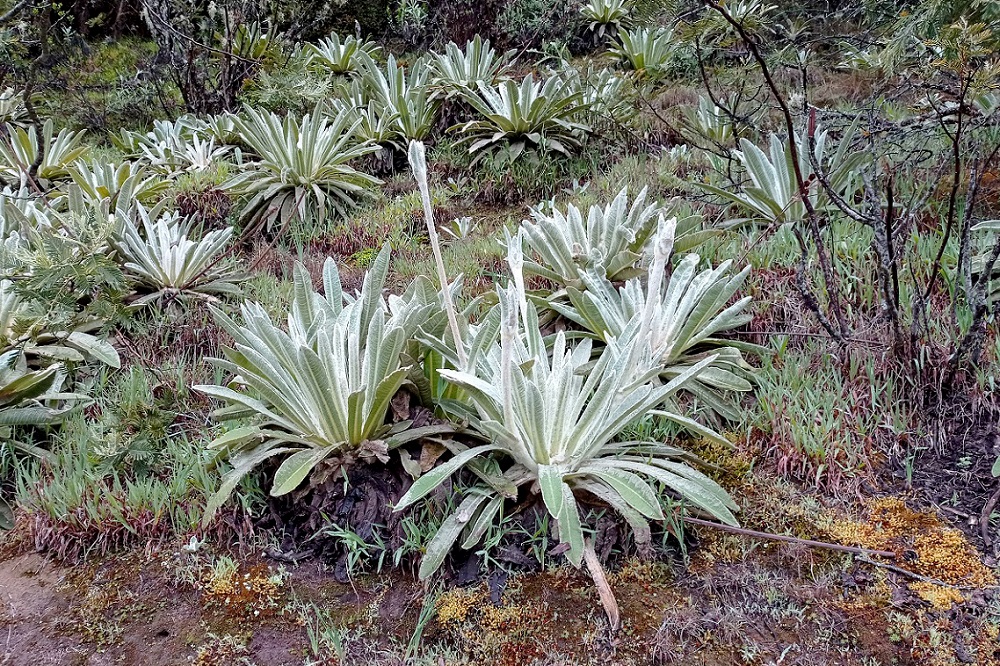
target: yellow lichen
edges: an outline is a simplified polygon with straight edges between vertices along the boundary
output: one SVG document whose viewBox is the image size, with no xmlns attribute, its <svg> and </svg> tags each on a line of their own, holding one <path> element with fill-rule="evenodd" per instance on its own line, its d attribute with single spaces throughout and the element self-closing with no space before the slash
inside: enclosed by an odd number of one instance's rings
<svg viewBox="0 0 1000 666">
<path fill-rule="evenodd" d="M 483 601 L 483 592 L 480 586 L 473 588 L 457 588 L 444 592 L 438 599 L 436 603 L 437 619 L 442 625 L 465 622 L 471 610 Z"/>
<path fill-rule="evenodd" d="M 897 564 L 917 574 L 957 585 L 985 586 L 995 584 L 995 576 L 982 562 L 976 550 L 959 531 L 944 525 L 933 513 L 912 510 L 898 497 L 885 497 L 872 500 L 867 505 L 867 520 L 861 521 L 846 519 L 835 522 L 830 529 L 831 537 L 845 544 L 860 546 L 868 549 L 892 551 L 897 554 Z"/>
<path fill-rule="evenodd" d="M 920 581 L 909 584 L 909 588 L 925 601 L 929 603 L 937 610 L 948 610 L 955 604 L 962 603 L 964 599 L 963 595 L 955 588 L 943 586 L 927 582 Z"/>
</svg>

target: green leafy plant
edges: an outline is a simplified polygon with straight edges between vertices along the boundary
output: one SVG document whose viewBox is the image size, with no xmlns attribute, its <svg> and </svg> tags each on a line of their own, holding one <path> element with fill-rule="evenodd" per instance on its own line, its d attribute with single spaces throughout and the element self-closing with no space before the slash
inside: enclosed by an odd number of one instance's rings
<svg viewBox="0 0 1000 666">
<path fill-rule="evenodd" d="M 70 176 L 84 196 L 93 200 L 112 199 L 110 210 L 114 210 L 118 200 L 124 201 L 127 205 L 133 202 L 147 203 L 160 197 L 169 187 L 169 181 L 156 174 L 150 173 L 146 167 L 127 161 L 117 165 L 105 162 L 93 161 L 89 163 L 81 161 L 74 163 L 70 171 Z"/>
<path fill-rule="evenodd" d="M 499 54 L 492 48 L 489 40 L 484 40 L 478 34 L 466 44 L 464 51 L 454 42 L 448 43 L 444 54 L 432 54 L 435 72 L 433 84 L 444 90 L 447 95 L 476 91 L 480 83 L 489 86 L 494 85 L 509 69 L 515 57 L 514 50 Z"/>
<path fill-rule="evenodd" d="M 626 67 L 636 72 L 639 76 L 655 81 L 662 79 L 668 72 L 675 56 L 677 47 L 672 31 L 659 28 L 637 28 L 633 30 L 621 30 L 618 35 L 621 42 L 610 48 L 610 53 Z"/>
<path fill-rule="evenodd" d="M 618 442 L 615 437 L 630 423 L 652 412 L 687 423 L 688 418 L 656 408 L 713 362 L 714 355 L 700 361 L 664 385 L 651 382 L 659 370 L 648 359 L 650 325 L 647 312 L 633 319 L 620 340 L 612 340 L 594 362 L 589 338 L 570 348 L 564 333 L 556 333 L 550 349 L 539 330 L 537 314 L 524 293 L 519 252 L 511 245 L 510 259 L 515 284 L 497 290 L 501 302 L 479 326 L 471 327 L 463 343 L 466 362 L 462 364 L 454 350 L 438 342 L 437 346 L 459 370 L 440 370 L 441 375 L 464 390 L 473 410 L 446 403 L 489 439 L 489 443 L 458 451 L 452 459 L 419 478 L 395 507 L 399 511 L 427 495 L 463 466 L 492 457 L 506 464 L 501 474 L 477 473 L 485 482 L 471 489 L 429 543 L 419 573 L 423 579 L 435 572 L 456 541 L 467 549 L 477 543 L 496 518 L 505 500 L 517 498 L 519 487 L 538 487 L 547 511 L 557 522 L 560 541 L 567 545 L 566 557 L 577 566 L 582 562 L 585 546 L 577 493 L 586 492 L 606 502 L 628 521 L 639 542 L 649 542 L 648 520 L 663 520 L 657 491 L 649 482 L 663 484 L 706 513 L 733 525 L 735 505 L 717 484 L 682 460 L 691 458 L 678 448 L 658 442 Z"/>
<path fill-rule="evenodd" d="M 371 57 L 361 57 L 362 81 L 366 98 L 376 103 L 380 116 L 395 115 L 394 123 L 402 140 L 421 140 L 426 138 L 432 130 L 440 102 L 433 97 L 433 90 L 430 85 L 431 69 L 426 62 L 419 62 L 410 67 L 408 72 L 398 65 L 394 56 L 389 56 L 384 71 Z"/>
<path fill-rule="evenodd" d="M 181 220 L 178 214 L 164 214 L 153 221 L 143 212 L 142 230 L 131 220 L 126 220 L 117 248 L 124 261 L 124 269 L 142 285 L 154 289 L 154 293 L 140 299 L 138 303 L 145 303 L 168 295 L 189 296 L 208 298 L 218 294 L 238 294 L 240 290 L 234 281 L 238 277 L 231 264 L 224 261 L 222 254 L 233 233 L 232 227 L 205 232 L 200 239 L 192 239 L 193 222 Z"/>
<path fill-rule="evenodd" d="M 657 203 L 647 203 L 644 188 L 629 205 L 627 188 L 623 188 L 606 206 L 591 205 L 585 220 L 583 213 L 572 203 L 564 211 L 554 205 L 548 213 L 540 208 L 531 209 L 531 219 L 521 222 L 521 239 L 538 258 L 526 261 L 525 270 L 529 273 L 541 276 L 563 286 L 584 287 L 583 275 L 589 272 L 614 281 L 635 277 L 645 272 L 639 265 L 643 257 L 644 249 L 655 231 L 658 217 L 662 210 Z"/>
<path fill-rule="evenodd" d="M 9 124 L 13 126 L 26 126 L 29 121 L 27 110 L 24 103 L 22 91 L 8 87 L 0 91 L 0 123 Z"/>
<path fill-rule="evenodd" d="M 373 59 L 378 57 L 381 48 L 372 41 L 363 41 L 351 35 L 346 36 L 342 41 L 338 33 L 332 33 L 327 37 L 314 44 L 308 44 L 302 48 L 302 54 L 308 65 L 312 68 L 336 74 L 345 74 L 356 72 L 359 68 L 359 61 L 358 54 L 363 53 Z"/>
<path fill-rule="evenodd" d="M 59 393 L 65 377 L 61 363 L 54 363 L 43 369 L 30 370 L 23 351 L 13 349 L 0 354 L 0 432 L 7 441 L 11 436 L 10 427 L 29 425 L 49 425 L 55 422 L 72 407 L 65 401 L 83 397 L 75 394 L 65 394 Z M 21 447 L 30 452 L 39 453 L 34 447 L 26 447 L 22 443 Z"/>
<path fill-rule="evenodd" d="M 592 128 L 576 119 L 583 109 L 582 92 L 575 90 L 571 83 L 557 77 L 552 77 L 543 82 L 536 81 L 530 73 L 521 82 L 503 81 L 495 88 L 480 83 L 478 94 L 468 93 L 464 97 L 482 117 L 459 126 L 464 142 L 470 143 L 469 151 L 477 160 L 488 154 L 501 153 L 512 162 L 527 151 L 554 152 L 569 155 L 580 146 Z"/>
<path fill-rule="evenodd" d="M 740 141 L 741 150 L 734 153 L 743 166 L 752 184 L 743 187 L 741 193 L 708 184 L 700 184 L 702 188 L 748 211 L 756 218 L 771 223 L 786 223 L 805 220 L 806 208 L 801 198 L 793 164 L 790 142 L 772 134 L 769 141 L 769 152 L 765 152 L 746 139 Z M 819 210 L 832 205 L 825 189 L 817 182 L 815 164 L 820 167 L 831 188 L 841 197 L 848 199 L 861 187 L 860 171 L 870 162 L 870 155 L 862 151 L 852 151 L 852 141 L 857 128 L 856 124 L 847 130 L 831 154 L 827 153 L 828 133 L 822 130 L 815 132 L 811 156 L 809 139 L 803 134 L 798 137 L 796 143 L 799 153 L 798 159 L 803 178 L 809 182 L 809 196 L 814 209 Z"/>
<path fill-rule="evenodd" d="M 0 354 L 0 453 L 9 448 L 15 452 L 41 458 L 49 455 L 47 451 L 29 442 L 21 440 L 15 436 L 14 428 L 21 426 L 45 426 L 57 423 L 83 396 L 67 393 L 59 393 L 65 377 L 61 364 L 54 363 L 43 369 L 30 370 L 22 350 L 13 349 Z M 0 495 L 0 529 L 7 530 L 14 528 L 13 512 L 7 501 Z"/>
<path fill-rule="evenodd" d="M 698 107 L 691 115 L 691 124 L 700 135 L 720 145 L 730 145 L 735 137 L 733 123 L 718 106 L 706 97 L 702 96 L 699 100 Z"/>
<path fill-rule="evenodd" d="M 26 301 L 15 289 L 15 283 L 10 280 L 1 280 L 0 285 L 0 349 L 4 353 L 17 349 L 33 361 L 32 367 L 54 360 L 77 363 L 92 359 L 114 367 L 120 367 L 120 358 L 113 345 L 89 332 L 100 327 L 103 321 L 86 317 L 52 316 L 46 311 L 42 311 L 37 301 Z M 38 293 L 43 299 L 47 294 L 43 291 Z"/>
<path fill-rule="evenodd" d="M 606 37 L 614 38 L 618 35 L 618 31 L 628 18 L 631 12 L 631 0 L 589 0 L 580 10 L 585 19 L 590 21 L 588 28 L 597 43 L 603 42 Z"/>
<path fill-rule="evenodd" d="M 44 181 L 50 181 L 68 178 L 72 164 L 87 154 L 89 147 L 83 144 L 84 130 L 74 132 L 65 128 L 56 133 L 53 122 L 50 118 L 43 123 L 41 135 L 41 145 L 33 129 L 7 125 L 5 135 L 0 138 L 0 177 L 21 181 L 26 178 L 39 152 L 40 145 L 44 146 L 43 155 L 36 172 L 36 177 Z"/>
<path fill-rule="evenodd" d="M 433 426 L 408 430 L 409 422 L 386 423 L 390 401 L 406 380 L 409 368 L 404 361 L 405 344 L 440 311 L 437 294 L 424 279 L 415 280 L 403 296 L 381 296 L 391 256 L 388 244 L 374 261 L 356 298 L 343 293 L 335 261 L 328 259 L 323 270 L 324 295 L 315 293 L 307 271 L 299 265 L 295 273 L 294 295 L 286 331 L 272 322 L 260 304 L 244 304 L 241 309 L 245 324 L 239 325 L 217 310 L 217 318 L 236 343 L 233 348 L 224 348 L 225 358 L 212 361 L 234 375 L 230 386 L 199 385 L 194 388 L 233 406 L 219 413 L 222 418 L 253 416 L 255 423 L 228 431 L 211 444 L 212 450 L 229 454 L 233 467 L 208 505 L 207 522 L 242 477 L 264 461 L 275 456 L 286 456 L 273 479 L 271 494 L 277 496 L 293 491 L 321 461 L 336 457 L 341 461 L 360 456 L 385 456 L 389 448 L 443 429 Z"/>
<path fill-rule="evenodd" d="M 248 109 L 246 118 L 237 118 L 234 122 L 243 140 L 260 159 L 248 164 L 250 168 L 227 183 L 227 188 L 251 198 L 240 213 L 243 219 L 268 224 L 278 219 L 286 226 L 294 216 L 301 220 L 326 218 L 329 211 L 344 216 L 367 190 L 381 181 L 355 169 L 349 162 L 377 150 L 377 146 L 359 141 L 356 133 L 360 122 L 344 109 L 331 120 L 319 115 L 306 115 L 300 121 L 288 116 L 283 120 L 275 114 Z"/>
<path fill-rule="evenodd" d="M 650 363 L 661 368 L 660 376 L 667 382 L 710 355 L 715 357 L 713 363 L 685 385 L 684 389 L 715 413 L 731 420 L 739 419 L 741 413 L 732 395 L 750 391 L 752 386 L 746 377 L 751 369 L 744 359 L 741 350 L 762 351 L 758 347 L 715 337 L 720 333 L 733 330 L 747 323 L 753 317 L 745 312 L 751 300 L 748 296 L 730 303 L 749 273 L 749 267 L 734 275 L 729 275 L 730 261 L 723 262 L 717 268 L 698 271 L 700 257 L 690 253 L 678 263 L 659 294 L 648 292 L 638 277 L 617 288 L 606 279 L 592 273 L 583 275 L 584 289 L 567 287 L 568 303 L 553 301 L 550 307 L 604 341 L 622 338 L 630 321 L 649 309 Z"/>
</svg>

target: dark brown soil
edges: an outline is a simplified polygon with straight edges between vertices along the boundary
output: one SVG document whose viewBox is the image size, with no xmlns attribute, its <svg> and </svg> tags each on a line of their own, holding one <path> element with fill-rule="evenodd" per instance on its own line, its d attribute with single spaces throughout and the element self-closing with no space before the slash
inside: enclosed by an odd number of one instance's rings
<svg viewBox="0 0 1000 666">
<path fill-rule="evenodd" d="M 1000 453 L 1000 411 L 993 407 L 961 419 L 964 410 L 957 406 L 954 412 L 958 417 L 945 422 L 947 444 L 942 447 L 932 447 L 913 453 L 916 457 L 911 464 L 912 476 L 907 480 L 906 459 L 896 458 L 893 471 L 897 491 L 904 492 L 912 490 L 918 498 L 938 511 L 956 527 L 962 530 L 973 544 L 987 555 L 994 564 L 1000 557 L 1000 535 L 997 522 L 984 512 L 988 504 L 1000 491 L 1000 480 L 992 476 L 991 469 Z M 993 513 L 1000 512 L 1000 504 L 994 500 Z"/>
</svg>

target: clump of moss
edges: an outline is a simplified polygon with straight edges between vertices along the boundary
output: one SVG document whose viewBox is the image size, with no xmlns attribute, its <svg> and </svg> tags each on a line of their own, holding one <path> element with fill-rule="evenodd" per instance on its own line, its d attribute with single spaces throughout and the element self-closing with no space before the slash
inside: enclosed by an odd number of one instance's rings
<svg viewBox="0 0 1000 666">
<path fill-rule="evenodd" d="M 471 611 L 478 605 L 484 602 L 484 595 L 482 586 L 471 588 L 457 588 L 444 592 L 437 600 L 435 606 L 437 621 L 444 626 L 452 626 L 465 622 L 468 618 Z"/>
<path fill-rule="evenodd" d="M 745 449 L 728 446 L 716 441 L 702 438 L 690 443 L 691 452 L 707 463 L 715 467 L 705 471 L 727 489 L 733 489 L 742 486 L 748 479 L 752 466 L 752 460 L 747 454 Z"/>
<path fill-rule="evenodd" d="M 546 603 L 525 593 L 518 580 L 508 587 L 500 602 L 494 603 L 485 584 L 470 588 L 450 590 L 441 595 L 436 604 L 438 623 L 469 656 L 473 663 L 491 663 L 500 666 L 513 666 L 531 662 L 545 656 L 545 643 L 552 640 L 552 627 L 558 620 L 557 614 L 550 610 Z"/>
</svg>

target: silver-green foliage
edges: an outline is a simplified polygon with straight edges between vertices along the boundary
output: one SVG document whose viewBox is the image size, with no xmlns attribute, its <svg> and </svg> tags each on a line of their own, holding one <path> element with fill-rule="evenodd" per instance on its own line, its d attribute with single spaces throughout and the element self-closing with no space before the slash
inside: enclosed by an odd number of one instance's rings
<svg viewBox="0 0 1000 666">
<path fill-rule="evenodd" d="M 749 212 L 754 218 L 773 223 L 797 222 L 805 219 L 807 213 L 795 174 L 791 145 L 788 140 L 771 134 L 767 153 L 745 138 L 740 141 L 741 150 L 734 152 L 751 182 L 738 192 L 707 184 L 700 185 L 705 189 Z M 822 176 L 837 195 L 849 200 L 861 185 L 861 172 L 871 159 L 869 154 L 860 150 L 853 150 L 853 141 L 857 128 L 856 123 L 846 131 L 831 153 L 827 148 L 829 134 L 823 129 L 815 133 L 811 152 L 808 137 L 804 131 L 796 136 L 798 162 L 803 178 L 807 181 L 808 197 L 814 209 L 818 210 L 833 206 L 826 191 L 817 180 L 815 165 L 820 167 Z"/>
<path fill-rule="evenodd" d="M 560 539 L 567 547 L 567 559 L 579 566 L 585 545 L 577 494 L 585 492 L 604 501 L 627 520 L 640 543 L 650 542 L 649 520 L 663 520 L 658 484 L 670 489 L 698 508 L 728 524 L 735 524 L 735 505 L 722 488 L 687 463 L 684 451 L 657 441 L 616 441 L 627 425 L 653 412 L 686 423 L 687 417 L 659 409 L 670 397 L 709 366 L 715 357 L 706 357 L 666 383 L 654 382 L 660 370 L 649 358 L 649 324 L 644 313 L 632 319 L 620 339 L 611 338 L 595 362 L 589 338 L 571 347 L 564 333 L 557 333 L 550 346 L 541 334 L 536 311 L 524 294 L 520 252 L 512 245 L 509 259 L 515 278 L 512 286 L 497 289 L 500 302 L 481 325 L 470 328 L 465 344 L 467 360 L 463 367 L 445 344 L 436 345 L 460 370 L 440 370 L 441 376 L 464 390 L 474 410 L 460 409 L 455 416 L 467 419 L 488 438 L 490 443 L 459 451 L 447 462 L 418 479 L 397 505 L 397 511 L 426 496 L 462 467 L 492 458 L 504 464 L 504 473 L 484 474 L 485 464 L 476 470 L 484 482 L 467 493 L 455 511 L 445 520 L 428 546 L 419 571 L 422 579 L 434 573 L 456 541 L 467 549 L 477 543 L 496 519 L 506 499 L 514 499 L 520 486 L 538 487 L 548 513 L 556 520 Z"/>
<path fill-rule="evenodd" d="M 347 74 L 357 71 L 359 67 L 359 54 L 364 54 L 372 58 L 376 58 L 382 49 L 373 42 L 361 40 L 351 35 L 346 36 L 343 41 L 337 33 L 331 33 L 329 37 L 322 39 L 316 44 L 308 44 L 303 48 L 302 53 L 310 67 L 335 74 Z"/>
<path fill-rule="evenodd" d="M 35 176 L 43 181 L 50 181 L 68 178 L 72 163 L 88 154 L 89 148 L 82 142 L 86 130 L 74 131 L 64 128 L 56 132 L 54 122 L 50 119 L 45 121 L 42 127 L 40 144 L 33 128 L 20 127 L 8 124 L 4 136 L 0 137 L 0 177 L 18 182 L 24 182 L 39 152 L 40 146 L 44 148 Z"/>
<path fill-rule="evenodd" d="M 752 318 L 746 311 L 751 300 L 749 296 L 730 302 L 749 274 L 749 267 L 734 275 L 730 274 L 731 261 L 727 261 L 712 269 L 698 270 L 700 259 L 697 254 L 689 254 L 679 261 L 661 290 L 655 294 L 637 277 L 618 287 L 596 274 L 585 274 L 583 280 L 585 288 L 567 287 L 568 302 L 551 301 L 550 307 L 604 341 L 623 337 L 630 322 L 645 311 L 649 310 L 650 363 L 661 368 L 660 376 L 667 382 L 711 355 L 716 359 L 683 388 L 710 409 L 723 417 L 735 420 L 740 414 L 733 398 L 734 394 L 750 391 L 752 387 L 747 377 L 750 367 L 743 358 L 741 348 L 752 348 L 716 336 L 746 324 Z"/>
<path fill-rule="evenodd" d="M 10 87 L 0 90 L 0 123 L 8 124 L 24 127 L 31 121 L 24 103 L 23 92 Z"/>
<path fill-rule="evenodd" d="M 637 114 L 634 104 L 635 98 L 634 91 L 627 84 L 626 79 L 609 69 L 602 68 L 595 70 L 589 68 L 585 71 L 570 68 L 566 68 L 559 74 L 581 92 L 582 117 L 586 118 L 589 123 L 594 125 L 605 124 L 619 125 L 628 124 L 636 118 Z"/>
<path fill-rule="evenodd" d="M 502 81 L 495 87 L 479 84 L 477 93 L 467 93 L 464 98 L 482 116 L 458 127 L 469 145 L 469 153 L 475 155 L 477 160 L 485 155 L 501 152 L 512 162 L 526 151 L 553 152 L 569 155 L 579 147 L 592 128 L 578 119 L 585 108 L 582 92 L 569 81 L 553 76 L 544 81 L 536 81 L 530 73 L 519 83 L 510 80 Z"/>
<path fill-rule="evenodd" d="M 156 120 L 151 131 L 142 133 L 124 130 L 111 138 L 115 145 L 130 157 L 146 165 L 155 171 L 164 175 L 175 176 L 185 172 L 205 171 L 229 155 L 231 147 L 225 143 L 232 138 L 229 116 L 212 117 L 204 120 L 190 116 L 183 116 L 174 121 Z M 230 131 L 220 128 L 220 124 L 225 125 Z"/>
<path fill-rule="evenodd" d="M 606 35 L 614 38 L 620 28 L 629 17 L 632 8 L 630 0 L 589 0 L 581 9 L 581 14 L 590 22 L 589 29 L 597 40 L 603 40 Z"/>
<path fill-rule="evenodd" d="M 734 130 L 733 123 L 719 106 L 703 95 L 699 100 L 698 106 L 692 115 L 691 120 L 694 127 L 702 136 L 720 145 L 729 145 L 734 137 Z"/>
<path fill-rule="evenodd" d="M 85 197 L 95 201 L 111 199 L 111 210 L 115 209 L 118 201 L 123 201 L 127 206 L 135 202 L 146 203 L 157 199 L 168 189 L 170 184 L 168 180 L 150 171 L 147 167 L 127 160 L 117 165 L 108 162 L 94 161 L 89 162 L 78 161 L 70 168 L 70 176 Z"/>
<path fill-rule="evenodd" d="M 433 127 L 439 106 L 439 100 L 435 99 L 430 83 L 432 67 L 424 60 L 411 65 L 408 72 L 398 64 L 394 56 L 388 58 L 384 71 L 371 57 L 360 57 L 363 88 L 368 100 L 376 102 L 380 116 L 393 115 L 395 125 L 401 138 L 407 140 L 421 140 L 428 137 Z"/>
<path fill-rule="evenodd" d="M 548 213 L 539 208 L 531 209 L 531 219 L 522 222 L 521 233 L 524 242 L 538 260 L 531 259 L 525 263 L 525 271 L 548 279 L 559 285 L 582 287 L 584 274 L 592 273 L 614 281 L 637 276 L 644 271 L 639 265 L 643 257 L 645 247 L 656 230 L 658 215 L 663 211 L 657 203 L 647 203 L 644 188 L 629 205 L 628 188 L 623 188 L 612 201 L 605 205 L 591 205 L 585 217 L 578 207 L 571 204 L 564 210 L 554 205 Z"/>
<path fill-rule="evenodd" d="M 54 363 L 43 369 L 30 370 L 23 351 L 15 349 L 0 354 L 0 434 L 6 441 L 10 436 L 9 427 L 28 425 L 47 425 L 56 422 L 73 404 L 66 399 L 74 400 L 81 397 L 75 394 L 59 394 L 65 376 L 60 363 Z"/>
<path fill-rule="evenodd" d="M 333 118 L 307 114 L 300 121 L 289 115 L 283 119 L 273 113 L 248 109 L 245 117 L 237 117 L 234 122 L 242 139 L 260 159 L 248 164 L 248 169 L 227 183 L 227 187 L 250 198 L 240 214 L 244 219 L 287 222 L 294 217 L 301 219 L 325 219 L 330 211 L 343 216 L 356 205 L 357 200 L 381 181 L 350 166 L 351 161 L 377 150 L 377 146 L 358 140 L 357 131 L 360 121 L 348 111 L 343 109 Z"/>
<path fill-rule="evenodd" d="M 480 83 L 490 86 L 494 84 L 505 75 L 514 60 L 515 52 L 511 50 L 500 55 L 492 47 L 489 40 L 484 40 L 477 34 L 474 39 L 467 43 L 464 50 L 452 41 L 448 44 L 443 54 L 433 54 L 434 75 L 433 84 L 441 88 L 449 95 L 466 91 L 476 91 Z"/>
<path fill-rule="evenodd" d="M 124 261 L 124 269 L 143 285 L 156 291 L 142 300 L 151 300 L 168 293 L 206 297 L 217 294 L 239 294 L 239 289 L 234 281 L 237 276 L 231 265 L 223 260 L 222 254 L 233 233 L 232 227 L 205 232 L 199 239 L 192 238 L 193 222 L 182 220 L 178 214 L 164 214 L 153 220 L 143 211 L 141 215 L 142 229 L 131 219 L 124 220 L 121 238 L 116 248 Z"/>
<path fill-rule="evenodd" d="M 277 496 L 293 491 L 321 461 L 331 457 L 355 455 L 363 445 L 378 451 L 381 442 L 383 451 L 424 434 L 428 429 L 406 430 L 408 423 L 386 424 L 390 401 L 405 382 L 408 371 L 404 350 L 419 328 L 436 319 L 440 310 L 437 293 L 424 278 L 416 280 L 402 296 L 382 297 L 390 256 L 388 244 L 374 261 L 356 298 L 343 292 L 335 261 L 328 259 L 323 270 L 324 294 L 315 293 L 308 272 L 300 265 L 294 273 L 294 296 L 285 328 L 272 321 L 260 304 L 248 303 L 242 306 L 243 325 L 216 311 L 218 320 L 235 341 L 233 347 L 224 348 L 225 358 L 212 361 L 234 376 L 229 386 L 202 385 L 195 388 L 232 406 L 219 414 L 225 418 L 252 417 L 252 424 L 227 432 L 214 441 L 210 448 L 229 455 L 233 468 L 209 503 L 205 521 L 223 503 L 243 476 L 269 458 L 281 455 L 285 458 L 275 475 L 270 494 Z"/>
<path fill-rule="evenodd" d="M 677 52 L 677 43 L 671 30 L 644 27 L 631 30 L 621 30 L 619 34 L 620 42 L 610 49 L 610 53 L 625 67 L 636 72 L 641 77 L 656 81 L 662 78 L 668 73 Z"/>
</svg>

